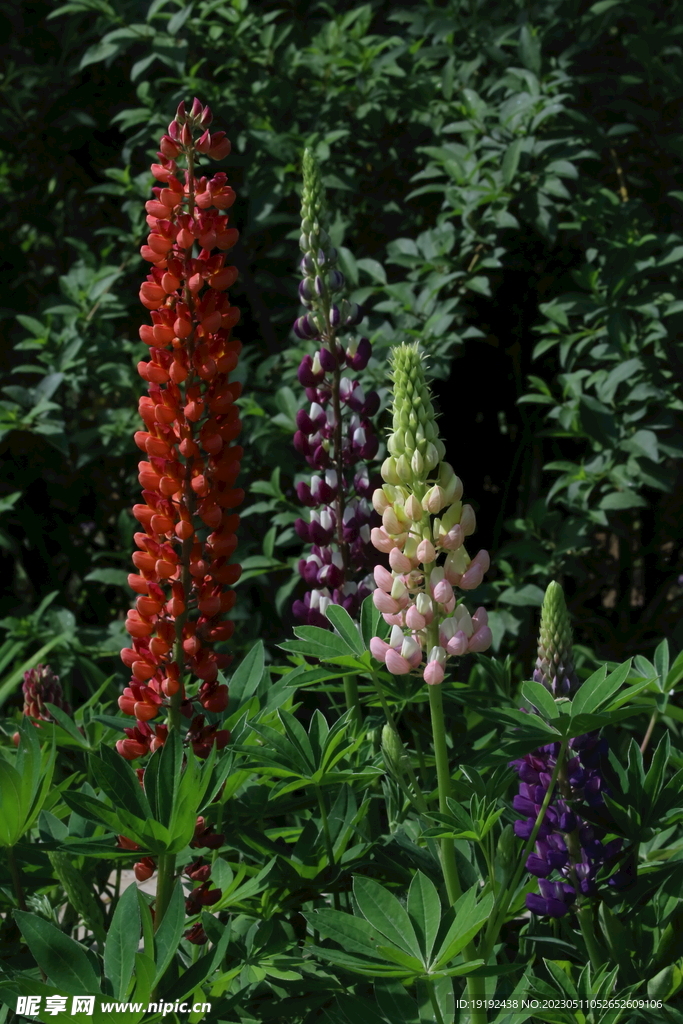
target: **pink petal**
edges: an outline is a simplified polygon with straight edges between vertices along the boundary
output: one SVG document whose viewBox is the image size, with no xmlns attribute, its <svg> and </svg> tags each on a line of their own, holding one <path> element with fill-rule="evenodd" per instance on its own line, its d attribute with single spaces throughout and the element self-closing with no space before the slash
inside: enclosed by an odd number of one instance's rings
<svg viewBox="0 0 683 1024">
<path fill-rule="evenodd" d="M 445 675 L 443 666 L 441 666 L 437 661 L 431 661 L 426 666 L 423 674 L 425 681 L 430 685 L 434 685 L 442 683 Z"/>
<path fill-rule="evenodd" d="M 492 634 L 489 626 L 484 626 L 472 635 L 468 643 L 468 651 L 471 653 L 482 652 L 488 649 L 492 643 Z"/>
<path fill-rule="evenodd" d="M 386 655 L 389 649 L 390 649 L 389 644 L 377 637 L 373 637 L 370 641 L 370 650 L 373 657 L 379 662 L 384 663 L 386 659 Z"/>
<path fill-rule="evenodd" d="M 463 631 L 458 631 L 452 639 L 447 643 L 446 648 L 447 652 L 452 655 L 457 656 L 464 654 L 468 648 L 468 642 L 467 637 Z"/>
<path fill-rule="evenodd" d="M 386 657 L 385 662 L 387 667 L 392 674 L 399 675 L 406 674 L 411 671 L 411 667 L 407 660 L 402 657 L 393 649 L 389 649 L 386 653 Z"/>
<path fill-rule="evenodd" d="M 380 612 L 384 612 L 392 614 L 396 614 L 400 609 L 399 604 L 392 598 L 382 590 L 378 589 L 373 592 L 373 601 L 374 605 Z"/>
<path fill-rule="evenodd" d="M 412 564 L 409 558 L 397 547 L 392 547 L 389 553 L 389 562 L 391 566 L 396 572 L 405 573 L 411 572 Z"/>
<path fill-rule="evenodd" d="M 386 593 L 390 593 L 394 579 L 391 573 L 387 571 L 385 567 L 381 565 L 375 565 L 373 573 L 377 586 Z"/>
<path fill-rule="evenodd" d="M 425 617 L 419 613 L 415 605 L 411 605 L 406 614 L 406 625 L 413 630 L 419 630 L 424 629 L 427 623 Z"/>
</svg>

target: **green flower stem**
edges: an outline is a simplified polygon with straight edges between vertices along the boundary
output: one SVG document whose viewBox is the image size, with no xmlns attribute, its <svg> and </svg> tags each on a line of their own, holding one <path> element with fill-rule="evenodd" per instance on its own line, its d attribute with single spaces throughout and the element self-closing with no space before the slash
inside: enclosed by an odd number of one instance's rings
<svg viewBox="0 0 683 1024">
<path fill-rule="evenodd" d="M 577 894 L 577 918 L 581 932 L 585 942 L 592 968 L 598 972 L 605 962 L 605 958 L 596 939 L 594 918 L 592 906 L 582 897 L 575 869 L 576 864 L 580 863 L 582 859 L 580 838 L 577 827 L 571 833 L 565 833 L 565 839 L 569 855 L 569 863 L 570 867 L 569 876 Z M 571 786 L 567 773 L 567 765 L 565 760 L 558 776 L 558 786 L 565 800 L 571 800 Z"/>
<path fill-rule="evenodd" d="M 444 1024 L 444 1019 L 439 1006 L 435 990 L 435 984 L 433 980 L 428 980 L 426 983 L 433 1012 L 436 1024 Z"/>
<path fill-rule="evenodd" d="M 21 879 L 21 872 L 16 857 L 14 845 L 7 848 L 8 863 L 14 891 L 18 906 L 23 911 L 27 911 Z"/>
<path fill-rule="evenodd" d="M 171 898 L 175 879 L 176 854 L 160 854 L 158 859 L 156 899 L 155 903 L 154 930 L 157 931 L 163 920 Z"/>
<path fill-rule="evenodd" d="M 428 689 L 438 784 L 439 809 L 442 814 L 449 814 L 447 800 L 452 794 L 451 788 L 450 769 L 446 740 L 441 685 L 428 686 Z M 451 906 L 460 898 L 462 892 L 455 859 L 455 847 L 453 838 L 445 837 L 440 840 L 443 873 Z"/>
<path fill-rule="evenodd" d="M 521 854 L 515 874 L 511 882 L 505 887 L 489 920 L 480 952 L 480 956 L 487 961 L 494 947 L 503 924 L 511 901 L 517 889 L 526 865 L 526 861 L 534 846 L 538 834 L 553 796 L 556 784 L 565 759 L 569 740 L 565 739 L 561 742 L 561 747 L 550 782 L 530 836 Z"/>
<path fill-rule="evenodd" d="M 442 814 L 449 814 L 447 799 L 452 795 L 450 768 L 446 736 L 441 685 L 428 685 L 432 730 L 436 764 L 439 801 L 439 809 Z M 455 853 L 455 841 L 449 837 L 443 837 L 440 841 L 442 869 L 450 906 L 454 905 L 462 894 Z M 467 994 L 471 1003 L 470 1020 L 471 1024 L 486 1024 L 487 1014 L 485 1008 L 475 1009 L 475 1000 L 486 1000 L 485 979 L 469 976 L 467 980 Z M 438 624 L 432 624 L 428 630 L 428 650 L 438 643 Z M 480 958 L 474 943 L 470 942 L 463 950 L 464 961 Z M 428 573 L 434 566 L 425 566 L 425 575 L 428 579 Z"/>
<path fill-rule="evenodd" d="M 343 676 L 343 687 L 347 709 L 352 711 L 351 720 L 354 724 L 357 731 L 361 729 L 363 723 L 363 719 L 359 695 L 357 679 L 355 675 Z"/>
<path fill-rule="evenodd" d="M 331 869 L 334 869 L 336 863 L 334 853 L 329 826 L 328 816 L 323 793 L 319 785 L 315 785 L 315 790 L 321 817 L 322 827 L 327 857 Z M 340 910 L 339 894 L 335 891 L 333 894 L 333 902 L 336 910 Z"/>
<path fill-rule="evenodd" d="M 415 804 L 420 813 L 428 813 L 428 805 L 414 772 L 412 766 L 408 760 L 404 767 L 412 786 L 415 796 Z M 377 693 L 379 700 L 388 723 L 398 737 L 398 732 L 395 720 L 382 691 L 381 684 L 374 670 L 371 674 L 373 685 Z"/>
</svg>

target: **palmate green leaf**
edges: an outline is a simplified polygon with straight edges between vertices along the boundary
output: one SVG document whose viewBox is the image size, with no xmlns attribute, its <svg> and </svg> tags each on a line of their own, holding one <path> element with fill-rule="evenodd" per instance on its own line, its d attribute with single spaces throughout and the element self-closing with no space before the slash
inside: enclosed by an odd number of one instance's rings
<svg viewBox="0 0 683 1024">
<path fill-rule="evenodd" d="M 383 886 L 375 880 L 356 875 L 353 880 L 353 891 L 360 911 L 369 923 L 391 943 L 413 958 L 417 958 L 419 964 L 421 955 L 420 945 L 412 923 L 408 914 L 398 899 Z"/>
<path fill-rule="evenodd" d="M 311 773 L 318 767 L 309 738 L 302 724 L 292 715 L 288 711 L 278 710 L 277 716 L 282 725 L 286 735 L 290 743 Z"/>
<path fill-rule="evenodd" d="M 366 959 L 339 950 L 326 947 L 321 947 L 314 945 L 307 946 L 307 950 L 336 965 L 363 976 L 373 978 L 381 977 L 390 978 L 409 978 L 414 977 L 415 971 L 396 965 L 392 965 L 368 958 Z"/>
<path fill-rule="evenodd" d="M 454 905 L 454 919 L 440 943 L 438 950 L 431 965 L 431 970 L 439 970 L 446 967 L 449 962 L 474 938 L 490 915 L 493 904 L 493 893 L 488 893 L 480 902 L 476 899 L 479 888 L 478 882 L 470 888 Z"/>
<path fill-rule="evenodd" d="M 598 710 L 621 686 L 628 676 L 631 669 L 632 658 L 607 675 L 606 666 L 602 666 L 587 679 L 583 682 L 572 701 L 572 717 L 582 714 L 589 714 Z"/>
<path fill-rule="evenodd" d="M 121 895 L 108 930 L 104 951 L 104 968 L 105 974 L 112 984 L 116 1001 L 123 1001 L 128 993 L 133 972 L 140 936 L 140 914 L 138 904 L 138 886 L 133 882 Z"/>
<path fill-rule="evenodd" d="M 7 847 L 14 846 L 21 836 L 24 817 L 22 810 L 21 787 L 21 779 L 15 768 L 0 757 L 0 845 Z"/>
<path fill-rule="evenodd" d="M 323 750 L 330 731 L 329 726 L 324 716 L 320 710 L 316 709 L 312 715 L 309 727 L 308 738 L 310 745 L 314 764 L 320 765 L 322 761 Z"/>
<path fill-rule="evenodd" d="M 229 688 L 229 695 L 228 716 L 232 715 L 250 699 L 258 687 L 263 677 L 265 667 L 264 644 L 260 639 L 242 660 L 239 666 L 230 679 Z"/>
<path fill-rule="evenodd" d="M 136 775 L 129 762 L 110 747 L 103 745 L 100 750 L 100 755 L 91 757 L 90 762 L 95 778 L 102 792 L 117 806 L 121 805 L 128 811 L 143 821 L 152 817 L 149 803 Z"/>
<path fill-rule="evenodd" d="M 390 628 L 385 622 L 380 611 L 375 606 L 373 601 L 372 594 L 364 599 L 361 607 L 360 620 L 360 626 L 362 638 L 365 648 L 369 650 L 370 641 L 375 636 L 379 636 L 381 640 L 385 638 Z"/>
<path fill-rule="evenodd" d="M 271 727 L 255 722 L 251 722 L 251 729 L 265 740 L 267 747 L 254 749 L 254 746 L 237 745 L 233 748 L 248 755 L 250 765 L 261 763 L 273 767 L 278 767 L 287 774 L 292 774 L 302 777 L 308 778 L 312 770 L 301 752 L 287 737 Z"/>
<path fill-rule="evenodd" d="M 21 911 L 15 911 L 15 918 L 25 940 L 34 958 L 49 980 L 63 993 L 79 995 L 84 994 L 98 994 L 100 990 L 100 980 L 95 974 L 85 948 L 48 921 L 36 915 Z"/>
<path fill-rule="evenodd" d="M 341 636 L 320 627 L 310 626 L 301 626 L 294 629 L 296 640 L 286 641 L 278 646 L 289 652 L 318 657 L 322 660 L 344 656 L 356 656 L 356 652 Z"/>
<path fill-rule="evenodd" d="M 326 616 L 333 625 L 352 652 L 357 655 L 362 655 L 365 650 L 365 646 L 361 637 L 358 626 L 351 617 L 346 609 L 339 605 L 331 604 L 327 607 Z"/>
<path fill-rule="evenodd" d="M 378 953 L 382 956 L 384 960 L 405 967 L 405 969 L 416 974 L 422 973 L 424 969 L 424 965 L 420 959 L 409 955 L 402 950 L 394 946 L 389 946 L 383 945 L 378 948 Z"/>
<path fill-rule="evenodd" d="M 373 987 L 377 1005 L 389 1021 L 399 1021 L 403 1024 L 419 1024 L 417 1017 L 417 1008 L 415 999 L 405 986 L 398 981 L 389 979 L 382 979 L 377 981 Z M 365 1016 L 359 1016 L 358 1020 L 368 1020 Z"/>
<path fill-rule="evenodd" d="M 73 721 L 62 709 L 46 701 L 45 706 L 57 723 L 74 741 L 80 747 L 86 750 L 90 750 L 90 746 Z"/>
<path fill-rule="evenodd" d="M 323 937 L 343 944 L 345 950 L 367 956 L 375 956 L 378 948 L 382 941 L 382 937 L 378 930 L 363 918 L 327 908 L 323 908 L 303 914 L 309 925 Z"/>
<path fill-rule="evenodd" d="M 560 712 L 558 707 L 549 691 L 540 683 L 533 681 L 527 681 L 522 684 L 521 692 L 524 698 L 544 716 L 547 720 L 551 721 L 559 717 Z"/>
<path fill-rule="evenodd" d="M 413 878 L 409 889 L 407 901 L 407 911 L 417 936 L 425 963 L 429 963 L 435 940 L 439 929 L 441 918 L 441 902 L 435 886 L 428 877 L 418 870 Z"/>
<path fill-rule="evenodd" d="M 183 745 L 179 730 L 169 730 L 169 735 L 161 748 L 155 780 L 156 798 L 156 813 L 154 817 L 165 826 L 169 828 L 169 832 L 173 835 L 173 820 L 177 814 L 180 780 L 183 769 Z M 196 763 L 190 746 L 188 750 L 185 772 L 196 776 Z"/>
</svg>

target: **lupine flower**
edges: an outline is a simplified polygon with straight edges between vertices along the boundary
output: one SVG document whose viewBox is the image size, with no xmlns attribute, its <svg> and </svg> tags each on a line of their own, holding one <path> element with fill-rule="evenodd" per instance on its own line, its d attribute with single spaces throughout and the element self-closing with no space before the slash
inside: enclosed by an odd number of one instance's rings
<svg viewBox="0 0 683 1024">
<path fill-rule="evenodd" d="M 548 807 L 535 844 L 535 848 L 527 859 L 526 869 L 539 879 L 540 894 L 527 894 L 526 908 L 541 916 L 560 917 L 565 915 L 581 895 L 589 895 L 595 891 L 597 872 L 602 865 L 620 851 L 623 840 L 617 839 L 604 844 L 605 831 L 585 821 L 581 815 L 581 807 L 599 808 L 604 805 L 603 793 L 605 789 L 600 765 L 607 753 L 607 744 L 596 732 L 572 738 L 568 744 L 570 755 L 561 771 L 557 794 Z M 557 698 L 564 697 L 578 687 L 573 661 L 571 625 L 561 586 L 553 581 L 547 588 L 542 608 L 538 652 L 534 680 L 542 684 Z M 513 799 L 513 808 L 525 817 L 513 823 L 515 834 L 525 840 L 529 838 L 547 791 L 561 748 L 559 742 L 545 746 L 510 763 L 520 778 L 519 792 Z M 552 881 L 548 878 L 555 871 L 562 881 Z M 609 883 L 620 884 L 617 875 Z"/>
<path fill-rule="evenodd" d="M 371 478 L 368 465 L 378 453 L 379 443 L 370 421 L 380 407 L 377 392 L 364 393 L 362 386 L 348 372 L 365 369 L 371 354 L 369 339 L 352 337 L 342 346 L 337 337 L 345 330 L 355 328 L 363 317 L 359 306 L 341 297 L 345 286 L 344 275 L 334 266 L 338 255 L 322 225 L 324 210 L 324 190 L 314 155 L 306 149 L 303 160 L 304 182 L 302 203 L 301 266 L 300 301 L 309 312 L 295 321 L 294 330 L 299 339 L 323 342 L 317 353 L 303 357 L 297 375 L 311 406 L 298 412 L 294 446 L 316 472 L 310 481 L 297 484 L 298 501 L 312 510 L 307 521 L 300 517 L 294 526 L 302 541 L 312 544 L 309 554 L 299 561 L 299 572 L 309 588 L 303 599 L 295 602 L 292 609 L 298 621 L 329 628 L 324 609 L 331 603 L 342 605 L 354 617 L 361 603 L 374 587 L 368 571 L 376 561 L 369 534 L 375 516 L 369 500 L 378 481 Z"/>
<path fill-rule="evenodd" d="M 430 685 L 442 683 L 448 656 L 487 650 L 493 640 L 484 607 L 471 614 L 460 604 L 456 606 L 455 586 L 465 591 L 479 586 L 491 560 L 485 550 L 470 559 L 463 542 L 475 530 L 475 515 L 471 506 L 462 504 L 462 483 L 444 458 L 445 448 L 437 433 L 434 410 L 424 374 L 424 361 L 417 344 L 405 344 L 392 349 L 394 394 L 392 431 L 388 441 L 389 454 L 380 471 L 385 484 L 373 492 L 373 507 L 382 517 L 382 526 L 371 530 L 371 541 L 378 550 L 388 555 L 391 571 L 376 565 L 374 603 L 392 629 L 389 644 L 376 637 L 371 642 L 371 654 L 394 674 L 404 674 L 417 669 L 427 655 L 423 676 Z"/>
<path fill-rule="evenodd" d="M 218 673 L 232 658 L 215 652 L 213 644 L 231 638 L 234 626 L 222 617 L 234 606 L 235 592 L 226 589 L 238 579 L 242 569 L 229 561 L 235 549 L 239 517 L 231 511 L 243 501 L 243 491 L 235 487 L 243 448 L 233 444 L 241 428 L 236 402 L 241 385 L 228 379 L 237 364 L 241 343 L 230 335 L 240 316 L 225 294 L 237 277 L 237 268 L 225 265 L 225 253 L 239 237 L 224 213 L 236 199 L 224 173 L 197 177 L 195 163 L 200 155 L 221 160 L 231 149 L 223 131 L 210 135 L 211 112 L 196 99 L 188 115 L 182 102 L 160 145 L 159 162 L 152 165 L 152 173 L 162 185 L 153 189 L 154 198 L 146 203 L 149 237 L 140 254 L 154 266 L 140 290 L 141 303 L 150 310 L 152 323 L 140 327 L 140 339 L 149 346 L 149 360 L 138 363 L 138 372 L 148 383 L 148 395 L 140 399 L 139 410 L 146 428 L 135 433 L 135 441 L 148 458 L 139 464 L 143 503 L 134 505 L 133 512 L 143 528 L 133 536 L 139 550 L 132 557 L 137 571 L 127 578 L 138 597 L 125 625 L 133 643 L 120 654 L 133 676 L 118 702 L 123 712 L 137 718 L 137 724 L 116 747 L 124 757 L 134 760 L 164 741 L 163 727 L 147 725 L 179 691 L 182 712 L 192 718 L 192 708 L 183 691 L 183 672 L 190 672 L 201 680 L 197 701 L 208 711 L 221 711 L 227 706 L 227 687 L 218 683 Z M 178 178 L 176 161 L 181 156 L 188 162 L 183 182 Z"/>
<path fill-rule="evenodd" d="M 71 715 L 71 707 L 64 697 L 59 678 L 49 666 L 40 664 L 24 673 L 22 687 L 24 698 L 23 714 L 34 719 L 41 719 L 45 721 L 54 721 L 45 704 L 50 703 Z"/>
</svg>

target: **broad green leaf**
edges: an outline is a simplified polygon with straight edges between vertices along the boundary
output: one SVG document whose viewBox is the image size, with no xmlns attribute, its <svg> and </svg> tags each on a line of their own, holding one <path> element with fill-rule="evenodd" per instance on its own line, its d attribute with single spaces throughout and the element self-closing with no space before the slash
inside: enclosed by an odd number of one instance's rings
<svg viewBox="0 0 683 1024">
<path fill-rule="evenodd" d="M 525 681 L 522 685 L 521 691 L 523 697 L 531 703 L 547 720 L 551 721 L 559 717 L 559 709 L 552 696 L 545 686 L 540 683 L 533 681 Z"/>
<path fill-rule="evenodd" d="M 72 720 L 62 709 L 46 701 L 45 706 L 55 720 L 68 735 L 76 742 L 78 746 L 84 749 L 89 749 L 89 744 Z"/>
<path fill-rule="evenodd" d="M 432 951 L 441 920 L 441 903 L 435 886 L 428 877 L 418 870 L 413 878 L 409 889 L 407 903 L 407 911 L 413 925 L 422 949 L 425 963 L 429 964 Z"/>
<path fill-rule="evenodd" d="M 153 985 L 158 985 L 170 964 L 177 950 L 185 925 L 185 905 L 181 881 L 177 879 L 167 908 L 164 917 L 155 934 L 156 954 L 156 971 Z"/>
<path fill-rule="evenodd" d="M 137 885 L 133 882 L 121 895 L 115 910 L 108 932 L 104 950 L 104 972 L 113 985 L 115 1000 L 123 1001 L 128 993 L 140 937 L 140 917 Z"/>
<path fill-rule="evenodd" d="M 90 761 L 94 776 L 103 793 L 111 800 L 115 807 L 120 805 L 143 821 L 152 817 L 150 807 L 143 789 L 140 785 L 138 778 L 129 763 L 110 747 L 102 745 L 99 756 L 91 756 Z"/>
<path fill-rule="evenodd" d="M 369 649 L 370 641 L 375 635 L 384 638 L 389 627 L 384 621 L 380 611 L 375 607 L 371 593 L 364 600 L 361 607 L 360 622 L 362 638 L 366 649 Z"/>
<path fill-rule="evenodd" d="M 356 875 L 353 880 L 353 892 L 361 912 L 368 922 L 393 944 L 411 956 L 420 959 L 421 955 L 420 946 L 410 918 L 401 903 L 383 886 L 375 880 Z"/>
<path fill-rule="evenodd" d="M 516 174 L 524 140 L 521 138 L 517 138 L 508 146 L 505 152 L 502 164 L 502 173 L 503 181 L 506 186 L 510 185 Z"/>
<path fill-rule="evenodd" d="M 84 947 L 63 932 L 53 924 L 37 915 L 21 911 L 15 911 L 15 918 L 25 940 L 36 962 L 48 978 L 61 992 L 71 994 L 96 994 L 100 992 L 100 982 L 94 971 L 90 960 Z"/>
<path fill-rule="evenodd" d="M 376 956 L 378 947 L 381 942 L 381 935 L 369 922 L 362 918 L 328 908 L 302 914 L 313 929 L 325 938 L 332 939 L 343 945 L 348 952 L 358 953 L 368 956 Z"/>
<path fill-rule="evenodd" d="M 22 806 L 22 793 L 21 778 L 14 767 L 0 757 L 0 845 L 7 847 L 14 846 L 22 835 L 24 818 L 29 809 Z"/>
<path fill-rule="evenodd" d="M 250 699 L 258 687 L 263 677 L 265 663 L 263 642 L 259 640 L 244 658 L 230 679 L 229 688 L 230 701 L 227 715 L 231 715 Z"/>
<path fill-rule="evenodd" d="M 455 917 L 436 954 L 432 965 L 432 970 L 438 970 L 446 967 L 450 961 L 464 948 L 479 931 L 489 916 L 493 905 L 493 894 L 490 893 L 477 903 L 476 897 L 479 887 L 477 883 L 468 890 L 457 902 L 455 906 Z"/>
<path fill-rule="evenodd" d="M 572 717 L 582 714 L 589 714 L 598 710 L 621 686 L 629 674 L 631 667 L 631 658 L 608 675 L 605 675 L 607 667 L 603 666 L 590 676 L 579 688 L 572 702 Z"/>
<path fill-rule="evenodd" d="M 358 627 L 349 614 L 341 605 L 331 604 L 327 607 L 326 616 L 336 629 L 348 646 L 352 653 L 360 656 L 364 653 L 365 647 L 359 633 Z"/>
</svg>

